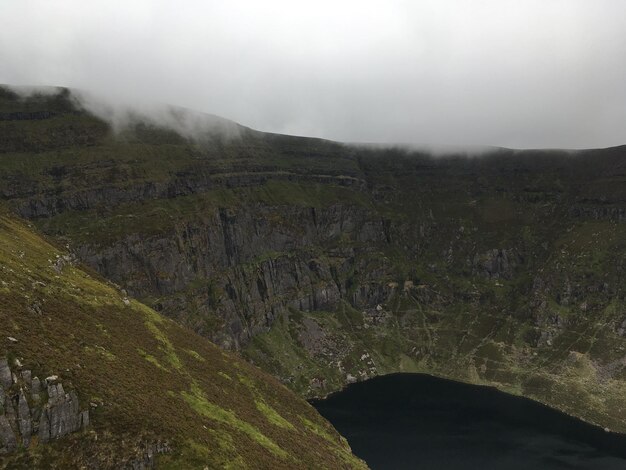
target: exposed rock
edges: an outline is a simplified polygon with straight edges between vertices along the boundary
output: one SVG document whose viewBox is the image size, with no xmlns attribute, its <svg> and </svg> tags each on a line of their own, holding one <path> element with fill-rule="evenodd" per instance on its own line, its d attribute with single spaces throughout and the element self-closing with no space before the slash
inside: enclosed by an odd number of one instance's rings
<svg viewBox="0 0 626 470">
<path fill-rule="evenodd" d="M 31 378 L 32 372 L 26 369 L 21 371 L 19 378 L 10 370 L 7 359 L 0 359 L 0 400 L 3 405 L 0 409 L 0 453 L 7 453 L 15 451 L 19 443 L 26 448 L 30 445 L 32 435 L 37 434 L 40 442 L 45 443 L 49 441 L 80 430 L 86 428 L 90 422 L 88 410 L 80 411 L 78 396 L 73 390 L 67 393 L 56 375 L 50 376 L 46 379 L 47 389 L 47 400 L 42 403 L 42 384 L 38 377 Z M 30 388 L 32 407 L 30 406 L 23 386 Z M 15 392 L 14 384 L 20 385 L 19 391 Z"/>
<path fill-rule="evenodd" d="M 22 372 L 21 370 L 21 375 L 22 379 L 28 388 L 32 388 L 32 374 L 30 370 L 23 370 Z"/>
<path fill-rule="evenodd" d="M 63 436 L 69 433 L 79 431 L 83 426 L 83 413 L 80 412 L 78 399 L 75 392 L 65 393 L 61 384 L 57 385 L 48 385 L 49 400 L 42 410 L 39 426 L 39 435 L 40 441 L 44 443 Z"/>
<path fill-rule="evenodd" d="M 89 426 L 90 420 L 89 415 L 89 411 L 87 410 L 83 410 L 85 411 L 82 411 L 80 416 L 81 428 L 84 429 Z"/>
<path fill-rule="evenodd" d="M 481 254 L 475 254 L 472 265 L 475 273 L 488 278 L 503 279 L 511 279 L 514 273 L 514 269 L 519 263 L 519 259 L 512 250 L 502 249 L 493 249 Z"/>
<path fill-rule="evenodd" d="M 19 430 L 22 437 L 22 443 L 25 447 L 29 446 L 32 430 L 32 425 L 30 411 L 26 398 L 22 389 L 20 389 L 19 396 L 18 408 Z"/>
<path fill-rule="evenodd" d="M 626 208 L 622 207 L 603 207 L 593 206 L 587 207 L 580 205 L 582 206 L 576 206 L 571 208 L 570 213 L 572 216 L 581 218 L 585 217 L 600 220 L 606 219 L 607 220 L 611 220 L 620 223 L 626 222 Z"/>
<path fill-rule="evenodd" d="M 13 383 L 11 370 L 10 369 L 6 358 L 2 358 L 0 361 L 0 384 L 4 389 L 8 389 Z"/>
<path fill-rule="evenodd" d="M 12 428 L 9 423 L 9 421 L 5 415 L 0 415 L 0 454 L 4 454 L 12 452 L 17 449 L 17 440 Z"/>
<path fill-rule="evenodd" d="M 40 395 L 42 390 L 41 385 L 40 379 L 38 377 L 34 377 L 32 381 L 31 392 L 31 398 L 34 402 L 38 403 L 40 400 Z"/>
<path fill-rule="evenodd" d="M 157 443 L 147 443 L 140 449 L 138 449 L 138 456 L 127 461 L 122 468 L 130 470 L 146 470 L 154 468 L 156 463 L 156 455 L 168 453 L 172 450 L 168 442 L 159 442 Z"/>
<path fill-rule="evenodd" d="M 70 266 L 75 264 L 75 260 L 73 256 L 69 254 L 59 255 L 52 265 L 52 269 L 58 274 L 60 274 L 66 266 Z"/>
<path fill-rule="evenodd" d="M 299 335 L 299 340 L 306 351 L 315 356 L 323 354 L 327 351 L 334 349 L 336 345 L 332 338 L 329 338 L 319 324 L 311 319 L 305 318 L 303 321 L 303 328 Z"/>
<path fill-rule="evenodd" d="M 374 267 L 356 257 L 353 248 L 332 248 L 332 259 L 317 257 L 310 247 L 331 242 L 346 232 L 354 233 L 359 243 L 386 243 L 385 223 L 363 208 L 338 204 L 327 208 L 253 206 L 236 210 L 217 210 L 207 213 L 205 219 L 187 223 L 159 236 L 148 238 L 131 235 L 107 247 L 83 245 L 78 247 L 78 257 L 113 281 L 123 286 L 131 295 L 160 297 L 162 301 L 155 308 L 184 322 L 191 298 L 201 316 L 218 320 L 218 331 L 207 331 L 195 324 L 189 325 L 225 348 L 239 348 L 248 343 L 253 336 L 262 333 L 291 308 L 306 311 L 333 311 L 345 299 L 356 308 L 372 308 L 386 301 L 393 288 L 375 281 L 387 277 L 388 262 L 382 260 Z M 190 292 L 185 291 L 200 280 L 204 280 L 205 285 Z M 298 238 L 293 237 L 293 223 L 297 223 Z M 278 219 L 281 228 L 268 221 Z M 258 260 L 262 252 L 272 255 Z M 175 294 L 185 292 L 184 298 Z M 357 279 L 354 272 L 362 273 Z M 168 277 L 158 274 L 168 272 Z"/>
<path fill-rule="evenodd" d="M 29 306 L 29 310 L 34 313 L 42 316 L 43 312 L 42 306 L 40 302 L 34 302 Z"/>
<path fill-rule="evenodd" d="M 5 415 L 10 422 L 11 426 L 16 427 L 17 425 L 17 415 L 15 409 L 15 402 L 14 398 L 17 397 L 12 396 L 5 392 L 4 411 Z"/>
</svg>

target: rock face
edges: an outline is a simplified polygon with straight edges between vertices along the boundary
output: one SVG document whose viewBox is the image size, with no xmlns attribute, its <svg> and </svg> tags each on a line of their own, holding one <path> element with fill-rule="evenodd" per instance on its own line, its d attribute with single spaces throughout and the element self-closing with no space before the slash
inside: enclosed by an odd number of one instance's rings
<svg viewBox="0 0 626 470">
<path fill-rule="evenodd" d="M 317 247 L 332 244 L 345 233 L 354 233 L 358 243 L 373 247 L 385 240 L 384 221 L 362 208 L 337 205 L 322 209 L 291 207 L 257 207 L 236 211 L 219 209 L 205 216 L 205 220 L 191 221 L 164 236 L 147 239 L 132 236 L 105 249 L 88 245 L 79 248 L 77 255 L 110 279 L 123 285 L 135 296 L 151 295 L 163 299 L 157 307 L 174 318 L 181 309 L 180 299 L 177 294 L 184 292 L 198 300 L 198 309 L 204 315 L 220 322 L 219 331 L 202 331 L 202 325 L 190 325 L 225 347 L 238 348 L 272 325 L 274 320 L 291 308 L 303 310 L 333 310 L 345 298 L 358 308 L 377 305 L 390 291 L 375 280 L 385 268 L 384 260 L 375 268 L 358 259 L 354 248 L 334 249 L 331 260 L 317 252 Z M 363 272 L 363 283 L 353 289 L 344 279 L 354 270 Z M 200 279 L 200 287 L 189 293 L 190 286 L 198 285 Z"/>
<path fill-rule="evenodd" d="M 0 361 L 0 400 L 2 404 L 0 408 L 0 454 L 7 454 L 15 451 L 20 447 L 28 448 L 32 438 L 36 436 L 42 444 L 86 428 L 89 424 L 89 410 L 81 411 L 79 400 L 75 391 L 65 392 L 62 384 L 58 379 L 45 381 L 45 396 L 42 392 L 41 380 L 37 377 L 31 378 L 32 372 L 26 369 L 19 371 L 12 372 L 7 359 L 3 357 Z M 47 398 L 42 400 L 42 394 Z"/>
<path fill-rule="evenodd" d="M 344 385 L 349 376 L 358 380 L 380 373 L 417 370 L 457 379 L 489 383 L 551 403 L 590 420 L 626 429 L 626 406 L 622 406 L 626 382 L 618 371 L 626 349 L 624 312 L 626 147 L 576 152 L 499 150 L 474 159 L 459 154 L 436 157 L 418 152 L 351 147 L 320 140 L 244 132 L 240 140 L 196 143 L 155 131 L 151 135 L 129 134 L 129 143 L 99 140 L 97 132 L 81 142 L 95 142 L 93 152 L 75 152 L 61 133 L 47 132 L 55 142 L 45 141 L 45 159 L 20 140 L 0 141 L 0 152 L 19 152 L 28 172 L 10 166 L 0 173 L 0 194 L 12 208 L 48 234 L 69 243 L 77 258 L 139 299 L 226 348 L 240 349 L 250 359 L 304 394 L 327 393 Z M 598 384 L 608 370 L 614 382 Z M 60 272 L 69 268 L 62 260 L 53 266 Z M 31 308 L 45 316 L 45 305 Z"/>
<path fill-rule="evenodd" d="M 2 358 L 0 361 L 0 385 L 5 389 L 7 389 L 13 384 L 11 371 L 9 367 L 8 362 L 6 358 Z"/>
<path fill-rule="evenodd" d="M 493 249 L 485 253 L 475 255 L 473 262 L 474 272 L 491 279 L 494 278 L 511 279 L 514 274 L 514 268 L 520 261 L 512 250 L 502 249 Z"/>
<path fill-rule="evenodd" d="M 138 449 L 138 455 L 134 458 L 130 459 L 122 464 L 124 469 L 133 470 L 146 470 L 155 468 L 156 462 L 156 457 L 161 454 L 166 454 L 171 452 L 172 450 L 170 446 L 167 442 L 159 442 L 155 443 L 145 443 L 141 449 Z"/>
</svg>

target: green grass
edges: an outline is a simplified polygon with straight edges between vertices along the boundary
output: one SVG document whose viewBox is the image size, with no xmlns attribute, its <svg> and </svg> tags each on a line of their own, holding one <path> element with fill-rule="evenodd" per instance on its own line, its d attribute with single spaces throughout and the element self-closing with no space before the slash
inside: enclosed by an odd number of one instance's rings
<svg viewBox="0 0 626 470">
<path fill-rule="evenodd" d="M 267 437 L 258 429 L 249 423 L 241 419 L 231 410 L 224 409 L 217 405 L 208 401 L 202 390 L 194 383 L 192 383 L 191 392 L 182 391 L 181 394 L 184 400 L 198 413 L 220 423 L 226 424 L 239 431 L 245 434 L 251 439 L 270 451 L 273 454 L 282 459 L 289 459 L 289 454 L 283 450 Z M 289 429 L 293 429 L 292 425 Z"/>
</svg>

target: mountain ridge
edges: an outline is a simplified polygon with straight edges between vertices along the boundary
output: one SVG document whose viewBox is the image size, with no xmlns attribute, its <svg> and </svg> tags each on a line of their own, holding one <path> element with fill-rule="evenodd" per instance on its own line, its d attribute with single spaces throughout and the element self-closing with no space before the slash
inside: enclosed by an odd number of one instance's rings
<svg viewBox="0 0 626 470">
<path fill-rule="evenodd" d="M 234 349 L 305 397 L 323 396 L 353 381 L 391 372 L 412 371 L 497 387 L 510 393 L 524 395 L 611 430 L 626 432 L 625 310 L 626 234 L 626 146 L 576 151 L 500 149 L 472 159 L 457 155 L 436 156 L 398 148 L 361 148 L 329 141 L 247 131 L 237 139 L 193 140 L 152 124 L 140 123 L 117 135 L 98 117 L 68 113 L 49 120 L 2 122 L 0 138 L 0 186 L 5 203 L 51 237 L 69 246 L 78 259 L 146 304 L 228 349 Z M 19 106 L 4 96 L 0 110 Z"/>
</svg>

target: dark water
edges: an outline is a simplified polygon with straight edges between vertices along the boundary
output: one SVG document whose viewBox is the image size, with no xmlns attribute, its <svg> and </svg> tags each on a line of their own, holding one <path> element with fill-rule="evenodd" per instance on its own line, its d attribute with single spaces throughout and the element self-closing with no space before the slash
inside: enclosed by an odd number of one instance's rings
<svg viewBox="0 0 626 470">
<path fill-rule="evenodd" d="M 364 459 L 372 469 L 467 470 L 502 469 L 506 470 L 563 469 L 626 470 L 626 437 L 607 432 L 529 400 L 508 395 L 491 388 L 468 385 L 419 374 L 397 374 L 377 378 L 353 385 L 325 400 L 312 402 L 314 406 L 347 438 L 355 454 Z"/>
</svg>

